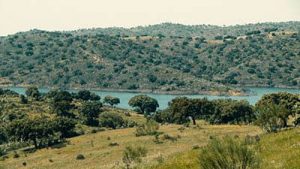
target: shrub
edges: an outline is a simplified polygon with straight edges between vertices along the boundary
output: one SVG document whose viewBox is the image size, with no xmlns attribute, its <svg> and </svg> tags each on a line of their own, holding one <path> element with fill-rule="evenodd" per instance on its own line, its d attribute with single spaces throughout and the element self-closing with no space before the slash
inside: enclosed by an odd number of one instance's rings
<svg viewBox="0 0 300 169">
<path fill-rule="evenodd" d="M 109 143 L 109 146 L 113 147 L 114 146 L 118 146 L 120 145 L 116 142 L 113 142 Z"/>
<path fill-rule="evenodd" d="M 28 103 L 28 99 L 23 95 L 20 95 L 20 103 L 23 104 L 27 104 Z"/>
<path fill-rule="evenodd" d="M 164 140 L 169 140 L 173 142 L 177 141 L 177 137 L 172 136 L 168 134 L 164 134 L 163 137 Z"/>
<path fill-rule="evenodd" d="M 225 138 L 221 140 L 219 139 L 212 139 L 208 145 L 202 149 L 202 152 L 199 158 L 200 164 L 200 168 L 203 169 L 245 169 L 249 168 L 250 169 L 254 169 L 259 168 L 260 164 L 260 162 L 257 156 L 255 151 L 250 148 L 246 143 L 229 137 L 225 137 Z"/>
<path fill-rule="evenodd" d="M 77 160 L 84 160 L 85 159 L 84 155 L 80 154 L 79 153 L 76 157 Z"/>
<path fill-rule="evenodd" d="M 153 142 L 157 144 L 159 144 L 164 143 L 160 140 L 159 135 L 158 133 L 154 135 L 154 139 Z"/>
<path fill-rule="evenodd" d="M 126 126 L 126 123 L 122 116 L 117 113 L 113 112 L 103 112 L 99 117 L 99 125 L 103 127 L 107 127 L 115 129 L 118 128 Z"/>
<path fill-rule="evenodd" d="M 147 154 L 147 149 L 143 147 L 135 147 L 129 146 L 127 147 L 126 147 L 123 153 L 123 157 L 122 159 L 124 163 L 125 164 L 127 169 L 129 169 L 131 164 L 134 162 L 140 163 L 142 160 L 141 158 L 146 156 Z"/>
<path fill-rule="evenodd" d="M 15 150 L 13 157 L 14 158 L 19 158 L 20 156 Z"/>
<path fill-rule="evenodd" d="M 136 136 L 154 135 L 158 134 L 159 124 L 153 120 L 148 120 L 145 124 L 141 125 L 136 128 Z"/>
</svg>

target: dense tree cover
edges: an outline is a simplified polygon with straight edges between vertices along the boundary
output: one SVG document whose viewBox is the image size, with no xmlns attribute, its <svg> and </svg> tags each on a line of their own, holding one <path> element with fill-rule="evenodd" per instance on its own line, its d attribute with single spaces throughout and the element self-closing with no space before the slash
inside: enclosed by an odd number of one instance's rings
<svg viewBox="0 0 300 169">
<path fill-rule="evenodd" d="M 12 84 L 30 84 L 42 86 L 100 88 L 136 90 L 148 89 L 168 92 L 181 91 L 195 92 L 217 90 L 221 92 L 228 93 L 224 85 L 235 85 L 242 86 L 246 85 L 269 86 L 282 86 L 299 87 L 299 38 L 299 22 L 292 22 L 288 23 L 271 23 L 221 28 L 204 25 L 199 27 L 168 24 L 157 25 L 153 27 L 139 28 L 141 32 L 149 32 L 148 36 L 138 36 L 130 33 L 128 38 L 122 33 L 116 33 L 120 36 L 110 36 L 115 33 L 99 34 L 97 30 L 88 30 L 76 32 L 50 32 L 35 30 L 4 37 L 0 39 L 0 80 Z M 215 36 L 220 36 L 219 40 L 214 40 Z M 183 30 L 179 33 L 179 28 Z M 200 31 L 203 27 L 204 31 Z M 181 36 L 178 34 L 186 34 Z"/>
<path fill-rule="evenodd" d="M 139 112 L 145 115 L 149 115 L 151 113 L 156 111 L 156 110 L 159 106 L 158 101 L 153 98 L 150 97 L 146 95 L 138 95 L 133 97 L 129 100 L 128 104 L 133 107 L 138 109 Z"/>
<path fill-rule="evenodd" d="M 108 127 L 113 129 L 127 127 L 132 127 L 136 125 L 135 121 L 124 118 L 124 114 L 110 110 L 115 108 L 105 108 L 110 112 L 105 112 L 101 115 L 102 109 L 102 103 L 99 96 L 89 91 L 81 91 L 77 93 L 73 93 L 63 90 L 53 90 L 41 95 L 37 88 L 33 87 L 32 89 L 30 86 L 27 92 L 28 97 L 39 99 L 28 99 L 23 95 L 19 95 L 9 90 L 0 89 L 1 94 L 0 103 L 0 145 L 4 144 L 9 147 L 12 141 L 22 146 L 33 145 L 37 148 L 47 147 L 59 143 L 64 142 L 65 138 L 72 137 L 80 134 L 84 134 L 85 131 L 82 131 L 82 125 L 86 125 L 87 129 L 89 126 L 96 127 Z"/>
<path fill-rule="evenodd" d="M 247 101 L 243 100 L 239 101 L 230 99 L 219 99 L 210 101 L 206 99 L 194 99 L 183 97 L 178 97 L 174 99 L 169 103 L 169 107 L 165 110 L 156 112 L 152 117 L 156 121 L 164 124 L 165 122 L 182 124 L 187 123 L 191 120 L 196 125 L 196 119 L 202 119 L 214 124 L 248 124 L 253 122 L 269 132 L 275 131 L 288 126 L 288 121 L 292 121 L 290 125 L 299 125 L 300 108 L 300 98 L 299 94 L 294 94 L 283 92 L 278 93 L 266 94 L 257 102 L 255 106 L 250 105 Z"/>
<path fill-rule="evenodd" d="M 120 103 L 120 99 L 116 97 L 110 96 L 105 96 L 104 100 L 102 101 L 105 103 L 111 105 L 109 106 L 113 106 L 116 105 Z"/>
<path fill-rule="evenodd" d="M 228 99 L 222 99 L 210 101 L 205 98 L 201 99 L 192 99 L 184 97 L 179 97 L 174 99 L 169 103 L 169 107 L 165 110 L 161 112 L 158 112 L 152 117 L 156 120 L 160 122 L 168 122 L 181 124 L 189 122 L 190 118 L 195 126 L 196 122 L 196 119 L 203 119 L 208 121 L 213 124 L 224 124 L 231 123 L 236 124 L 251 123 L 255 118 L 255 114 L 252 106 L 246 101 L 240 101 Z"/>
<path fill-rule="evenodd" d="M 76 124 L 71 121 L 66 119 L 49 119 L 45 117 L 40 117 L 36 118 L 32 118 L 34 119 L 26 118 L 18 120 L 15 120 L 8 124 L 5 129 L 6 129 L 7 134 L 11 140 L 16 141 L 28 141 L 32 142 L 36 149 L 37 148 L 38 148 L 51 145 L 58 142 L 63 141 L 60 139 L 64 139 L 74 128 Z"/>
</svg>

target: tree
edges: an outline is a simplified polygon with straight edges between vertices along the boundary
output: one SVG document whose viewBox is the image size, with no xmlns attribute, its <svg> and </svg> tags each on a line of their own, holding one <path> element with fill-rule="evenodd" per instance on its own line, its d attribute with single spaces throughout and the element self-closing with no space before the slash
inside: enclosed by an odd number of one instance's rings
<svg viewBox="0 0 300 169">
<path fill-rule="evenodd" d="M 280 118 L 283 123 L 283 127 L 285 127 L 287 126 L 287 122 L 289 118 L 289 116 L 295 116 L 295 115 L 300 113 L 300 109 L 299 104 L 297 107 L 297 103 L 298 105 L 300 101 L 300 95 L 298 94 L 293 94 L 285 92 L 280 92 L 278 93 L 266 94 L 257 102 L 255 106 L 257 110 L 261 110 L 265 108 L 263 107 L 270 106 L 268 107 L 272 106 L 277 105 L 277 108 L 279 108 L 283 111 L 278 112 L 273 115 L 279 118 Z"/>
<path fill-rule="evenodd" d="M 25 92 L 25 93 L 27 96 L 28 97 L 34 98 L 35 100 L 39 100 L 39 99 L 41 95 L 37 87 L 32 87 L 34 86 L 27 88 Z"/>
<path fill-rule="evenodd" d="M 153 83 L 156 82 L 157 78 L 156 76 L 152 74 L 148 74 L 147 77 L 149 81 L 149 82 Z"/>
<path fill-rule="evenodd" d="M 106 96 L 104 99 L 104 103 L 106 103 L 110 105 L 111 106 L 116 105 L 120 103 L 120 99 L 116 97 L 110 96 Z"/>
<path fill-rule="evenodd" d="M 35 117 L 33 118 L 26 118 L 15 120 L 5 126 L 5 130 L 7 134 L 8 138 L 14 141 L 25 141 L 32 142 L 35 148 L 40 148 L 45 146 L 49 146 L 56 143 L 64 141 L 64 138 L 69 137 L 74 135 L 75 121 L 71 119 L 64 117 L 56 117 L 52 118 L 44 117 Z"/>
<path fill-rule="evenodd" d="M 172 122 L 178 123 L 180 124 L 185 123 L 189 121 L 189 118 L 191 118 L 194 125 L 196 124 L 196 119 L 203 118 L 203 119 L 207 118 L 206 116 L 210 114 L 210 112 L 212 109 L 212 103 L 205 98 L 201 99 L 190 99 L 186 97 L 179 97 L 174 99 L 169 103 L 169 107 L 168 109 L 171 119 Z"/>
<path fill-rule="evenodd" d="M 49 145 L 59 140 L 59 134 L 55 125 L 53 125 L 53 121 L 48 119 L 48 118 L 43 117 L 40 117 L 32 119 L 28 118 L 25 118 L 13 121 L 6 126 L 6 130 L 7 134 L 12 140 L 17 141 L 31 141 L 35 147 L 35 148 L 39 148 L 46 145 Z"/>
<path fill-rule="evenodd" d="M 219 99 L 217 100 L 213 100 L 214 106 L 214 111 L 212 115 L 210 117 L 209 121 L 214 124 L 235 123 L 233 124 L 249 123 L 255 120 L 255 114 L 252 106 L 247 101 L 243 100 L 239 101 L 230 99 Z"/>
<path fill-rule="evenodd" d="M 137 95 L 130 99 L 128 103 L 131 107 L 138 108 L 141 113 L 147 115 L 152 112 L 155 112 L 159 105 L 156 99 L 150 97 L 145 95 Z"/>
<path fill-rule="evenodd" d="M 74 106 L 72 103 L 73 99 L 72 95 L 68 92 L 66 91 L 56 90 L 48 93 L 47 96 L 52 99 L 51 104 L 51 106 L 53 110 L 57 115 L 62 116 L 66 116 L 71 117 L 75 116 L 73 114 L 69 112 Z"/>
<path fill-rule="evenodd" d="M 256 109 L 257 113 L 257 117 L 256 124 L 260 126 L 265 130 L 268 132 L 274 132 L 284 127 L 285 127 L 286 123 L 284 118 L 283 120 L 281 116 L 282 114 L 286 114 L 288 112 L 287 109 L 280 105 L 279 105 L 272 103 L 267 103 L 263 106 L 258 106 Z"/>
<path fill-rule="evenodd" d="M 101 102 L 93 101 L 91 102 L 87 102 L 83 103 L 83 105 L 80 111 L 81 115 L 83 115 L 85 118 L 85 123 L 88 125 L 92 126 L 96 126 L 98 125 L 98 121 L 97 119 L 99 116 L 101 110 L 102 104 Z"/>
<path fill-rule="evenodd" d="M 76 121 L 73 119 L 66 117 L 62 117 L 58 116 L 53 121 L 52 120 L 55 131 L 59 131 L 61 135 L 60 136 L 61 139 L 68 138 L 76 135 L 76 131 L 75 133 L 74 129 L 76 125 Z"/>
<path fill-rule="evenodd" d="M 80 99 L 87 101 L 89 100 L 93 101 L 97 101 L 101 99 L 100 96 L 99 96 L 94 93 L 89 92 L 91 91 L 85 90 L 81 90 L 77 93 L 77 97 L 75 98 Z"/>
</svg>

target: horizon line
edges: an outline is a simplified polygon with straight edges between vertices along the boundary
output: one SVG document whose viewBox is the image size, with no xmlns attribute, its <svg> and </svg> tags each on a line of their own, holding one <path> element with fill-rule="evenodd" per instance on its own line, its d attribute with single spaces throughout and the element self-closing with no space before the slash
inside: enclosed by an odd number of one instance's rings
<svg viewBox="0 0 300 169">
<path fill-rule="evenodd" d="M 36 30 L 40 31 L 51 32 L 73 32 L 86 30 L 105 29 L 124 29 L 128 30 L 137 28 L 141 27 L 145 28 L 146 27 L 155 26 L 165 24 L 169 24 L 187 26 L 208 26 L 224 28 L 228 27 L 243 26 L 261 24 L 266 24 L 271 23 L 275 24 L 286 23 L 293 22 L 291 23 L 300 22 L 300 20 L 290 20 L 288 21 L 271 21 L 259 22 L 255 22 L 231 24 L 189 24 L 172 22 L 167 21 L 159 23 L 148 24 L 132 26 L 110 26 L 96 27 L 76 28 L 67 30 L 61 29 L 62 30 L 57 29 L 57 30 L 50 29 L 50 30 L 38 28 L 32 28 L 28 30 L 21 30 L 14 33 L 9 33 L 5 35 L 0 35 L 0 37 L 2 37 L 11 36 L 16 34 L 28 32 Z"/>
</svg>

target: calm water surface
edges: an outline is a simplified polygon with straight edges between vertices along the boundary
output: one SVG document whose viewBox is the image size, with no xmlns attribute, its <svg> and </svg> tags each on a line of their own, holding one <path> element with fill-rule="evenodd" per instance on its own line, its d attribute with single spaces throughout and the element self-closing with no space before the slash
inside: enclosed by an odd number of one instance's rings
<svg viewBox="0 0 300 169">
<path fill-rule="evenodd" d="M 222 96 L 200 95 L 178 95 L 160 94 L 156 94 L 148 93 L 147 95 L 154 98 L 158 101 L 159 105 L 159 109 L 163 109 L 167 107 L 169 101 L 170 101 L 174 98 L 180 96 L 185 96 L 191 98 L 202 98 L 206 97 L 211 100 L 213 99 L 226 98 L 230 98 L 238 100 L 247 100 L 249 103 L 254 105 L 264 94 L 280 92 L 300 93 L 300 89 L 295 89 L 273 88 L 247 88 L 254 94 L 250 96 Z M 91 90 L 94 92 L 99 95 L 103 98 L 108 95 L 114 96 L 120 98 L 120 104 L 116 107 L 125 108 L 131 108 L 128 104 L 129 99 L 136 95 L 142 94 L 140 93 L 118 92 L 99 91 Z M 15 91 L 20 94 L 25 94 L 25 92 L 26 88 L 18 87 L 12 87 L 8 89 Z M 49 89 L 41 88 L 40 91 L 41 92 L 45 93 L 49 91 Z M 68 90 L 71 92 L 76 92 L 76 90 Z"/>
</svg>

